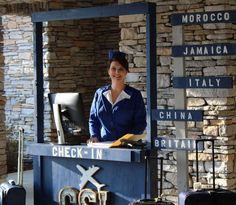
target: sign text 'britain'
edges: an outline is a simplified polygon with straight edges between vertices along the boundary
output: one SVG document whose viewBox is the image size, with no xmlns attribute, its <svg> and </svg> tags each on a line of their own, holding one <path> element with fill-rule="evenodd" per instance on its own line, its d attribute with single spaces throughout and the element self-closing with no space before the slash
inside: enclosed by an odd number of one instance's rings
<svg viewBox="0 0 236 205">
<path fill-rule="evenodd" d="M 162 138 L 158 138 L 156 139 L 155 140 L 155 147 L 159 149 L 177 150 L 189 150 L 189 151 L 197 149 L 196 148 L 196 140 L 194 139 L 178 139 Z M 201 141 L 199 144 L 198 142 L 198 151 L 203 150 L 204 145 L 203 144 Z"/>
</svg>

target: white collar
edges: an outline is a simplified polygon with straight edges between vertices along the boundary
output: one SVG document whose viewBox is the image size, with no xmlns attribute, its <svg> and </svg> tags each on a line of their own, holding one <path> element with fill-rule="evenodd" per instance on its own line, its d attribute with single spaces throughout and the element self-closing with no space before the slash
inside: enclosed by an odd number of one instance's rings
<svg viewBox="0 0 236 205">
<path fill-rule="evenodd" d="M 117 98 L 114 104 L 113 105 L 112 99 L 111 90 L 108 90 L 103 93 L 103 94 L 110 103 L 111 103 L 112 107 L 117 103 L 122 100 L 126 99 L 130 99 L 132 97 L 123 90 L 121 92 Z"/>
</svg>

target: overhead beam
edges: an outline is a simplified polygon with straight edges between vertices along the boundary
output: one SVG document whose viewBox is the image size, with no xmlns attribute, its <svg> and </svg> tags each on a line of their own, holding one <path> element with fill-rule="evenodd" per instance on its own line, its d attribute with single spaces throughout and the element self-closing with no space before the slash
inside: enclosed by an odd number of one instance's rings
<svg viewBox="0 0 236 205">
<path fill-rule="evenodd" d="M 36 12 L 32 14 L 32 22 L 38 22 L 57 21 L 63 20 L 82 19 L 86 19 L 102 17 L 120 16 L 122 15 L 143 14 L 148 14 L 152 11 L 150 11 L 152 8 L 152 3 L 142 2 L 138 3 L 126 4 L 118 5 L 98 6 L 99 7 L 84 8 L 72 9 L 60 10 L 41 12 Z"/>
</svg>

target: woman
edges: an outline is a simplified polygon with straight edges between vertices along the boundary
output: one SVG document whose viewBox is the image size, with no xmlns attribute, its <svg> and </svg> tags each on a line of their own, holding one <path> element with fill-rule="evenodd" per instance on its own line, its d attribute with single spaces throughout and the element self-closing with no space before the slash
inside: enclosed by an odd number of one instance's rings
<svg viewBox="0 0 236 205">
<path fill-rule="evenodd" d="M 94 97 L 91 108 L 90 113 L 89 126 L 90 138 L 87 143 L 102 141 L 113 141 L 118 139 L 126 134 L 142 134 L 146 127 L 146 112 L 145 107 L 140 91 L 125 84 L 125 79 L 128 72 L 128 62 L 125 57 L 126 55 L 125 53 L 117 51 L 116 52 L 110 51 L 109 54 L 109 61 L 110 65 L 108 71 L 108 73 L 111 79 L 111 84 L 102 87 L 97 90 Z"/>
</svg>

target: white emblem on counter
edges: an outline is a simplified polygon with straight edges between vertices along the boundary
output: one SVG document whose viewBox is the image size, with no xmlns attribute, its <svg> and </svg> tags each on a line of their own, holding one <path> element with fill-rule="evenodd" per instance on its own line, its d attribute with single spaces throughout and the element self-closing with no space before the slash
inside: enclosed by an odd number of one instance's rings
<svg viewBox="0 0 236 205">
<path fill-rule="evenodd" d="M 77 169 L 82 173 L 81 182 L 79 186 L 80 186 L 80 189 L 83 189 L 84 187 L 87 183 L 87 182 L 91 182 L 95 187 L 96 185 L 96 187 L 99 192 L 104 185 L 105 187 L 105 184 L 101 184 L 99 183 L 92 177 L 100 168 L 93 165 L 93 166 L 88 168 L 88 170 L 85 170 L 82 166 L 78 164 L 77 166 L 76 164 Z"/>
<path fill-rule="evenodd" d="M 103 159 L 103 150 L 98 148 L 86 148 L 80 147 L 62 146 L 53 146 L 52 149 L 52 156 L 57 157 L 77 158 L 82 158 L 99 159 Z"/>
<path fill-rule="evenodd" d="M 81 183 L 79 185 L 80 189 L 79 190 L 73 187 L 69 186 L 67 186 L 61 189 L 59 193 L 59 205 L 66 205 L 68 202 L 68 198 L 70 203 L 82 205 L 87 205 L 93 203 L 98 203 L 101 205 L 107 205 L 108 193 L 108 191 L 102 190 L 100 189 L 105 186 L 107 186 L 105 184 L 101 184 L 92 176 L 101 168 L 93 165 L 86 170 L 85 169 L 85 168 L 78 164 L 77 163 L 76 168 L 81 172 L 82 176 L 80 178 Z M 85 188 L 85 187 L 88 182 L 91 182 L 97 189 L 98 190 L 94 190 L 89 188 Z"/>
</svg>

